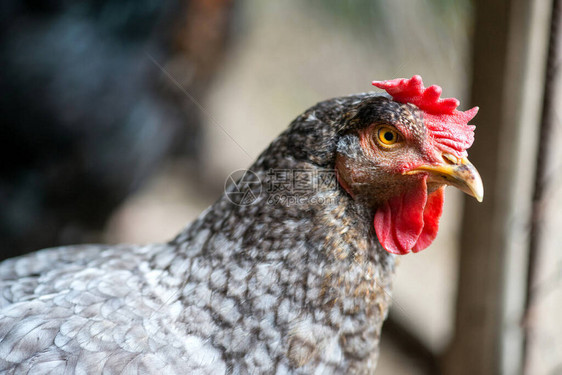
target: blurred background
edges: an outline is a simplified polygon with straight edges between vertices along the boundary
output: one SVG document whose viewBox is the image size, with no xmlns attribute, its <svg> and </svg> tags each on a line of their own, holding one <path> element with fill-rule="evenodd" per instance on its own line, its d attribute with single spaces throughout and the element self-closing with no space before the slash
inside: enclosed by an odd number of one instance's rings
<svg viewBox="0 0 562 375">
<path fill-rule="evenodd" d="M 562 36 L 560 1 L 500 0 L 353 0 L 268 1 L 248 0 L 111 0 L 74 3 L 63 0 L 35 1 L 8 0 L 1 4 L 0 90 L 1 98 L 0 250 L 2 259 L 46 247 L 82 242 L 143 243 L 168 241 L 220 195 L 228 174 L 246 167 L 298 115 L 317 102 L 332 97 L 373 90 L 370 81 L 422 75 L 425 83 L 443 86 L 443 96 L 460 98 L 462 110 L 479 104 L 475 146 L 470 150 L 471 160 L 481 172 L 487 193 L 483 205 L 477 205 L 449 189 L 439 237 L 427 251 L 401 258 L 394 286 L 394 305 L 383 333 L 382 350 L 377 374 L 562 374 L 562 188 L 562 75 L 560 71 Z"/>
</svg>

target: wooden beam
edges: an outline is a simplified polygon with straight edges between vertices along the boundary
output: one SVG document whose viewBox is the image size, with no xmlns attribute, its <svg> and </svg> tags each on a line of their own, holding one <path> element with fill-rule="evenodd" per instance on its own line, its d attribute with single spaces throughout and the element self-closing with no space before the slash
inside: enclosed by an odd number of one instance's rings
<svg viewBox="0 0 562 375">
<path fill-rule="evenodd" d="M 540 134 L 540 146 L 537 156 L 532 217 L 529 246 L 529 258 L 527 280 L 527 293 L 524 324 L 525 333 L 524 364 L 524 374 L 549 373 L 553 374 L 562 370 L 561 352 L 555 348 L 560 348 L 562 341 L 562 327 L 558 324 L 562 309 L 562 303 L 548 304 L 546 296 L 561 302 L 562 289 L 558 288 L 558 298 L 551 296 L 559 278 L 550 276 L 561 274 L 562 258 L 560 253 L 562 214 L 560 207 L 562 197 L 560 183 L 560 170 L 562 155 L 560 148 L 562 144 L 562 86 L 562 50 L 562 0 L 553 0 L 553 8 L 550 26 L 549 47 Z"/>
<path fill-rule="evenodd" d="M 475 120 L 477 127 L 475 144 L 470 150 L 470 158 L 482 175 L 485 187 L 485 197 L 482 205 L 468 199 L 465 205 L 462 236 L 455 334 L 444 362 L 445 374 L 481 374 L 520 373 L 523 337 L 520 324 L 525 298 L 526 248 L 531 202 L 536 149 L 541 107 L 548 30 L 549 0 L 475 0 L 475 18 L 473 52 L 472 102 L 481 108 Z"/>
</svg>

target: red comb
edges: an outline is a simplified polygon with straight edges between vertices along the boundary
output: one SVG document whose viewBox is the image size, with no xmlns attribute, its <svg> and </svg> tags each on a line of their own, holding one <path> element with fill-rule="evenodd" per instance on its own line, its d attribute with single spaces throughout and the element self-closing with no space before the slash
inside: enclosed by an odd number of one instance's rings
<svg viewBox="0 0 562 375">
<path fill-rule="evenodd" d="M 415 105 L 424 112 L 424 121 L 438 147 L 441 151 L 451 153 L 460 158 L 466 156 L 466 149 L 470 147 L 474 140 L 474 126 L 467 124 L 478 113 L 478 106 L 463 112 L 456 109 L 460 103 L 456 98 L 440 98 L 442 88 L 436 85 L 424 88 L 421 76 L 415 75 L 410 79 L 398 79 L 383 81 L 372 81 L 373 85 L 386 91 L 396 101 L 403 103 L 410 103 Z"/>
</svg>

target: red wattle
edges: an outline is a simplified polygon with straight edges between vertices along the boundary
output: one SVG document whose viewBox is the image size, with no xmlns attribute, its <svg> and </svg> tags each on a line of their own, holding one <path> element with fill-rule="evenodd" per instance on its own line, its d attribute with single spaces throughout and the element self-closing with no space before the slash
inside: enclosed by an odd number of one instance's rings
<svg viewBox="0 0 562 375">
<path fill-rule="evenodd" d="M 428 195 L 427 192 L 426 177 L 420 179 L 418 185 L 403 194 L 390 199 L 382 206 L 377 209 L 374 219 L 374 227 L 378 238 L 383 247 L 391 253 L 403 255 L 411 251 L 418 252 L 429 246 L 437 235 L 439 220 L 442 213 L 444 190 L 444 186 Z"/>
<path fill-rule="evenodd" d="M 375 214 L 374 221 L 375 231 L 380 242 L 385 249 L 390 252 L 396 254 L 405 254 L 411 251 L 423 230 L 424 224 L 424 220 L 423 215 L 427 197 L 426 177 L 420 179 L 418 185 L 401 195 L 389 199 L 383 206 L 378 208 Z"/>
<path fill-rule="evenodd" d="M 412 249 L 413 252 L 418 252 L 428 247 L 433 241 L 437 235 L 439 224 L 439 220 L 442 214 L 444 199 L 444 186 L 429 194 L 423 215 L 424 219 L 424 227 L 415 245 Z"/>
</svg>

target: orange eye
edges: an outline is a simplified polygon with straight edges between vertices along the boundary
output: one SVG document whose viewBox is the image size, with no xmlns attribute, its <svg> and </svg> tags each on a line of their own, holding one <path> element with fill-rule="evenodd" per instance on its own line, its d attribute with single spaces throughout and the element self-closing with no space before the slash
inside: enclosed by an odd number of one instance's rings
<svg viewBox="0 0 562 375">
<path fill-rule="evenodd" d="M 399 134 L 394 130 L 392 128 L 385 126 L 383 126 L 378 129 L 377 134 L 377 139 L 379 143 L 383 146 L 391 146 L 398 142 L 400 138 Z"/>
</svg>

